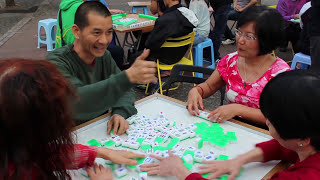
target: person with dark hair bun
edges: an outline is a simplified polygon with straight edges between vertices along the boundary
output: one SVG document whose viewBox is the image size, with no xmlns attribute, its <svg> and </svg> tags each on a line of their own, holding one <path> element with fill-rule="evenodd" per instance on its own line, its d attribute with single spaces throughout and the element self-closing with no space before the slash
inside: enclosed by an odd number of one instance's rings
<svg viewBox="0 0 320 180">
<path fill-rule="evenodd" d="M 98 180 L 102 175 L 105 180 L 112 179 L 111 171 L 95 164 L 94 161 L 96 157 L 107 159 L 120 164 L 137 164 L 137 161 L 131 159 L 145 156 L 128 151 L 122 151 L 109 149 L 101 147 L 87 146 L 73 143 L 72 134 L 74 125 L 69 104 L 69 98 L 75 98 L 75 92 L 70 86 L 68 81 L 57 69 L 54 65 L 47 61 L 43 60 L 35 60 L 14 58 L 0 60 L 0 162 L 0 179 L 26 179 L 33 180 L 48 179 L 52 180 L 57 179 L 71 179 L 66 169 L 77 169 L 94 165 L 94 170 L 88 169 L 88 173 L 91 179 Z"/>
<path fill-rule="evenodd" d="M 203 180 L 200 174 L 213 173 L 208 176 L 208 179 L 213 179 L 225 174 L 229 174 L 228 180 L 233 180 L 240 172 L 243 165 L 252 162 L 265 162 L 273 160 L 283 160 L 294 164 L 283 171 L 279 171 L 272 176 L 270 180 L 320 180 L 320 133 L 319 129 L 320 125 L 319 117 L 320 97 L 320 73 L 306 70 L 298 70 L 281 73 L 270 81 L 265 87 L 261 95 L 260 102 L 261 110 L 263 114 L 267 119 L 266 123 L 269 129 L 269 133 L 275 139 L 257 144 L 254 149 L 233 159 L 225 161 L 206 161 L 205 165 L 198 167 L 202 170 L 198 173 L 192 173 L 184 166 L 182 161 L 177 155 L 173 155 L 171 151 L 169 152 L 170 156 L 167 158 L 153 157 L 160 160 L 160 163 L 155 164 L 143 165 L 141 170 L 146 171 L 150 174 L 168 175 L 177 176 L 179 180 L 185 179 L 190 180 Z"/>
<path fill-rule="evenodd" d="M 266 128 L 265 123 L 266 120 L 259 108 L 259 101 L 260 95 L 265 85 L 273 78 L 280 73 L 291 69 L 286 62 L 278 57 L 274 57 L 270 53 L 280 45 L 283 32 L 283 18 L 277 10 L 262 6 L 252 6 L 242 12 L 238 20 L 236 30 L 237 52 L 231 53 L 227 55 L 219 61 L 217 68 L 213 73 L 206 81 L 191 89 L 188 96 L 188 110 L 191 115 L 199 114 L 199 106 L 203 111 L 203 98 L 207 98 L 226 85 L 226 94 L 230 104 L 221 106 L 211 112 L 208 118 L 219 123 L 234 118 L 239 120 L 262 128 Z"/>
</svg>

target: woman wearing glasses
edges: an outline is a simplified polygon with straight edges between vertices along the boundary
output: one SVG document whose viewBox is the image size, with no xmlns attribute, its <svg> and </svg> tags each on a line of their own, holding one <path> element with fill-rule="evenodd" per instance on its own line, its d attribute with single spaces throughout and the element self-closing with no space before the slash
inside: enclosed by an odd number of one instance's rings
<svg viewBox="0 0 320 180">
<path fill-rule="evenodd" d="M 149 175 L 157 174 L 175 176 L 180 180 L 205 180 L 200 174 L 210 173 L 207 179 L 215 179 L 223 175 L 228 175 L 227 180 L 235 180 L 244 165 L 253 162 L 267 162 L 273 160 L 283 160 L 293 164 L 285 170 L 275 173 L 269 180 L 320 180 L 320 133 L 319 128 L 320 124 L 319 117 L 320 95 L 320 75 L 318 71 L 298 70 L 283 73 L 271 80 L 265 87 L 261 95 L 260 103 L 262 112 L 267 119 L 266 123 L 269 129 L 269 133 L 274 139 L 256 144 L 256 147 L 251 150 L 232 159 L 224 161 L 205 161 L 199 168 L 199 173 L 193 173 L 185 167 L 180 157 L 169 151 L 169 157 L 165 158 L 152 155 L 150 156 L 159 160 L 161 162 L 150 164 L 145 164 L 141 166 L 141 171 L 147 171 Z M 255 169 L 250 167 L 249 169 Z"/>
<path fill-rule="evenodd" d="M 236 31 L 237 51 L 227 55 L 219 61 L 217 68 L 209 78 L 203 83 L 191 89 L 188 95 L 188 112 L 194 115 L 199 113 L 199 108 L 204 110 L 203 98 L 207 98 L 225 85 L 227 97 L 230 103 L 220 107 L 211 112 L 208 118 L 213 121 L 222 122 L 230 119 L 235 118 L 250 124 L 261 127 L 266 128 L 265 124 L 266 120 L 259 108 L 259 101 L 261 92 L 266 84 L 279 73 L 290 70 L 290 68 L 286 62 L 281 59 L 270 54 L 277 47 L 281 44 L 283 33 L 283 21 L 282 17 L 276 10 L 268 8 L 264 6 L 253 6 L 244 11 L 239 18 Z"/>
</svg>

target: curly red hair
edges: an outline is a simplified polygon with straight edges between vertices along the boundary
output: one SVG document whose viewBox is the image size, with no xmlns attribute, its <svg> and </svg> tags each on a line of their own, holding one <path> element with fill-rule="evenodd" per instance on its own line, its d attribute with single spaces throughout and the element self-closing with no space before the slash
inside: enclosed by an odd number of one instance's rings
<svg viewBox="0 0 320 180">
<path fill-rule="evenodd" d="M 64 162 L 68 162 L 69 158 L 67 156 L 68 148 L 72 148 L 73 144 L 72 137 L 72 129 L 75 125 L 71 115 L 71 111 L 68 98 L 72 98 L 76 95 L 68 82 L 57 69 L 54 65 L 47 61 L 43 60 L 34 60 L 13 58 L 9 59 L 0 60 L 0 146 L 1 150 L 0 157 L 0 174 L 5 174 L 6 179 L 19 179 L 26 178 L 26 174 L 31 177 L 34 172 L 37 172 L 41 179 L 71 179 L 66 171 L 66 166 Z M 12 163 L 14 168 L 10 170 Z"/>
</svg>

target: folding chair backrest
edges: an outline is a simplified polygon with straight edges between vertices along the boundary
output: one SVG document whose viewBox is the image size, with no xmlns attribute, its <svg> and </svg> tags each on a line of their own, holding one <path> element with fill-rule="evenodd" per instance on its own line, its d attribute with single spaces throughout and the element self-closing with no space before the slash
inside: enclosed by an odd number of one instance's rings
<svg viewBox="0 0 320 180">
<path fill-rule="evenodd" d="M 204 67 L 187 65 L 179 64 L 175 64 L 171 72 L 169 80 L 167 80 L 163 86 L 163 89 L 166 90 L 166 95 L 168 95 L 168 89 L 170 89 L 171 85 L 172 84 L 176 82 L 184 82 L 198 84 L 203 83 L 208 78 L 204 78 L 196 77 L 190 75 L 186 75 L 186 72 L 196 72 L 205 74 L 210 76 L 214 71 L 214 69 Z M 220 101 L 220 105 L 223 105 L 223 103 L 225 95 L 225 90 L 226 92 L 225 86 L 220 89 L 221 97 Z"/>
<path fill-rule="evenodd" d="M 163 85 L 163 89 L 165 89 L 169 87 L 172 83 L 179 82 L 186 82 L 190 83 L 199 84 L 205 81 L 206 79 L 207 78 L 194 77 L 190 75 L 186 75 L 185 71 L 186 72 L 197 72 L 205 74 L 210 76 L 213 73 L 214 69 L 203 67 L 198 66 L 194 66 L 178 64 L 174 66 L 171 72 L 169 80 Z M 180 72 L 184 72 L 183 74 Z"/>
<path fill-rule="evenodd" d="M 192 58 L 192 49 L 194 40 L 195 32 L 192 32 L 187 35 L 181 37 L 175 38 L 167 38 L 167 40 L 162 44 L 161 48 L 164 47 L 180 47 L 184 46 L 189 45 L 188 54 L 188 58 Z M 191 59 L 192 61 L 194 60 L 192 59 Z"/>
<path fill-rule="evenodd" d="M 163 43 L 161 47 L 178 47 L 185 46 L 190 44 L 193 45 L 194 37 L 195 34 L 196 33 L 192 32 L 187 35 L 181 37 L 175 38 L 167 38 L 167 40 Z"/>
</svg>

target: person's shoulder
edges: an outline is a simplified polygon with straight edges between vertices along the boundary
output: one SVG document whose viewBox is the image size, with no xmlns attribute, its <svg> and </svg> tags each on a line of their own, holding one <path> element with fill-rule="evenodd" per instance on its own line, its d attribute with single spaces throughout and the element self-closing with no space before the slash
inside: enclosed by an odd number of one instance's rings
<svg viewBox="0 0 320 180">
<path fill-rule="evenodd" d="M 68 67 L 73 66 L 77 58 L 76 53 L 73 53 L 72 51 L 72 47 L 69 45 L 65 45 L 65 46 L 58 48 L 51 52 L 46 56 L 46 59 L 50 62 L 54 64 L 58 67 Z"/>
<path fill-rule="evenodd" d="M 287 62 L 282 59 L 278 57 L 276 57 L 276 60 L 274 64 L 278 66 L 280 66 L 284 68 L 289 68 L 290 70 L 290 67 Z"/>
<path fill-rule="evenodd" d="M 217 64 L 218 69 L 220 68 L 224 68 L 233 67 L 236 63 L 238 59 L 238 55 L 237 50 L 236 52 L 230 53 L 225 56 L 222 58 L 221 59 L 218 63 L 218 66 Z"/>
<path fill-rule="evenodd" d="M 312 166 L 309 165 L 305 163 L 299 163 L 299 165 L 296 165 L 298 164 L 292 166 L 286 170 L 279 172 L 273 176 L 270 180 L 285 180 L 283 179 L 298 180 L 305 179 L 312 180 L 316 180 L 320 179 L 320 176 L 319 169 L 318 165 Z M 314 163 L 319 163 L 317 162 L 316 162 Z"/>
<path fill-rule="evenodd" d="M 277 57 L 275 62 L 274 62 L 270 68 L 271 71 L 270 72 L 273 77 L 274 77 L 283 72 L 288 71 L 290 70 L 290 66 L 282 59 L 278 57 Z"/>
<path fill-rule="evenodd" d="M 176 9 L 178 10 L 176 12 L 180 13 L 184 16 L 188 18 L 190 16 L 195 16 L 194 12 L 191 10 L 183 6 Z"/>
<path fill-rule="evenodd" d="M 183 16 L 185 20 L 189 21 L 189 23 L 195 27 L 198 25 L 199 21 L 194 12 L 191 10 L 185 7 L 180 7 L 177 9 L 182 16 L 182 18 Z"/>
<path fill-rule="evenodd" d="M 222 58 L 219 62 L 221 61 L 225 61 L 226 63 L 230 62 L 228 63 L 233 62 L 234 62 L 238 60 L 238 53 L 236 50 L 235 52 L 227 54 L 227 55 Z"/>
<path fill-rule="evenodd" d="M 66 45 L 55 49 L 46 56 L 46 59 L 51 60 L 60 60 L 58 59 L 62 60 L 63 59 L 70 54 L 71 51 L 70 46 L 71 45 Z"/>
</svg>

